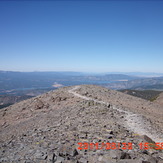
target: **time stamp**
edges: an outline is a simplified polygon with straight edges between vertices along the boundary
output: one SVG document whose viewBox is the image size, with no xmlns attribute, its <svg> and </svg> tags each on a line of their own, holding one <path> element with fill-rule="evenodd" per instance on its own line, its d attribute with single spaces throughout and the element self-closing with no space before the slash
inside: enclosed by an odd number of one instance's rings
<svg viewBox="0 0 163 163">
<path fill-rule="evenodd" d="M 131 142 L 125 143 L 127 142 L 114 142 L 110 143 L 110 142 L 93 143 L 83 142 L 79 142 L 78 145 L 78 149 L 81 150 L 103 150 L 101 149 L 108 150 L 114 150 L 118 149 L 127 150 L 132 150 L 133 148 L 133 143 Z M 139 149 L 144 150 L 152 149 L 159 150 L 163 150 L 163 142 L 151 143 L 146 142 L 142 142 L 138 144 Z"/>
</svg>

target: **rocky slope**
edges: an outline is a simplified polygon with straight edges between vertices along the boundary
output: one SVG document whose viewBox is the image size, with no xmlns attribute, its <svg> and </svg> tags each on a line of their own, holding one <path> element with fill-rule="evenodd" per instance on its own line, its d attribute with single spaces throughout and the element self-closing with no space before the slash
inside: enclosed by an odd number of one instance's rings
<svg viewBox="0 0 163 163">
<path fill-rule="evenodd" d="M 155 101 L 154 102 L 158 103 L 163 106 L 163 93 L 159 94 L 159 95 Z"/>
<path fill-rule="evenodd" d="M 25 95 L 19 96 L 12 95 L 14 96 L 8 95 L 0 95 L 0 109 L 8 105 L 8 106 L 21 101 L 24 100 L 28 99 L 34 97 L 32 96 Z"/>
<path fill-rule="evenodd" d="M 156 100 L 158 96 L 162 93 L 162 91 L 148 90 L 132 90 L 127 89 L 123 90 L 119 90 L 119 91 L 133 96 L 141 98 L 147 100 L 152 101 L 152 102 Z"/>
<path fill-rule="evenodd" d="M 0 162 L 4 162 L 43 163 L 72 163 L 84 163 L 88 162 L 93 163 L 110 163 L 114 162 L 123 163 L 161 163 L 163 160 L 163 149 L 161 151 L 163 139 L 163 109 L 159 104 L 155 104 L 148 101 L 127 95 L 122 93 L 97 86 L 91 85 L 83 85 L 81 86 L 67 87 L 52 91 L 37 97 L 32 98 L 13 105 L 4 109 L 0 110 L 0 142 L 1 146 L 0 157 Z M 155 142 L 159 142 L 159 146 L 155 146 Z M 94 143 L 94 146 L 90 146 L 90 143 Z"/>
</svg>

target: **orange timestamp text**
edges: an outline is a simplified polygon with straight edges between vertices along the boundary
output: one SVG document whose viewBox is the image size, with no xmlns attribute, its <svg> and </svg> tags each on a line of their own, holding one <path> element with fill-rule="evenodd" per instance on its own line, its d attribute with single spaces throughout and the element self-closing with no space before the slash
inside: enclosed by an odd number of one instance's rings
<svg viewBox="0 0 163 163">
<path fill-rule="evenodd" d="M 106 142 L 97 143 L 99 142 L 95 143 L 93 143 L 83 142 L 84 143 L 79 142 L 78 145 L 79 145 L 78 148 L 80 150 L 103 150 L 101 149 L 109 150 L 122 149 L 124 150 L 129 149 L 127 150 L 132 149 L 132 144 L 131 142 L 127 143 L 123 142 L 124 143 L 121 143 L 117 142 L 119 143 L 113 142 L 112 143 L 108 142 L 104 143 Z"/>
<path fill-rule="evenodd" d="M 98 143 L 100 142 L 95 143 L 81 142 L 79 142 L 78 145 L 78 149 L 81 150 L 103 150 L 101 149 L 108 150 L 114 150 L 118 149 L 125 150 L 132 150 L 133 148 L 133 143 L 131 142 L 125 143 L 127 142 L 104 142 Z M 146 149 L 144 150 L 152 149 L 159 150 L 163 150 L 163 142 L 161 143 L 154 143 L 142 142 L 138 144 L 139 149 L 143 150 Z"/>
</svg>

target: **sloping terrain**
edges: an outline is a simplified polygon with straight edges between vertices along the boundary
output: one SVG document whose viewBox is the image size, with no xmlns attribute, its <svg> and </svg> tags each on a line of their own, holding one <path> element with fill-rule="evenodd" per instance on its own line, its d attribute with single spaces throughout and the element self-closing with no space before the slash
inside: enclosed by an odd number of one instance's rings
<svg viewBox="0 0 163 163">
<path fill-rule="evenodd" d="M 139 163 L 147 162 L 152 163 L 160 163 L 163 158 L 162 144 L 163 140 L 163 109 L 159 104 L 155 104 L 148 101 L 127 95 L 123 93 L 92 85 L 81 85 L 83 86 L 66 87 L 53 91 L 44 94 L 21 102 L 0 110 L 0 142 L 1 146 L 0 157 L 0 162 L 47 163 L 57 163 L 61 162 L 66 163 L 70 162 L 79 163 L 84 163 L 88 162 L 93 163 L 110 163 L 115 162 L 124 163 L 128 162 Z M 90 143 L 94 143 L 93 148 L 87 147 Z M 155 147 L 155 142 L 159 142 L 159 146 Z M 85 142 L 87 144 L 77 144 Z"/>
<path fill-rule="evenodd" d="M 157 98 L 162 92 L 163 91 L 148 90 L 134 90 L 124 89 L 126 90 L 121 90 L 119 91 L 133 96 L 141 98 L 147 100 L 151 101 L 155 101 Z"/>
<path fill-rule="evenodd" d="M 158 103 L 163 106 L 163 92 L 160 94 L 159 95 L 154 102 Z"/>
<path fill-rule="evenodd" d="M 7 95 L 0 95 L 0 109 L 4 107 L 6 107 L 13 104 L 17 102 L 21 102 L 20 101 L 28 99 L 34 97 L 32 96 L 25 95 L 23 96 L 13 96 L 9 95 L 11 96 Z"/>
</svg>

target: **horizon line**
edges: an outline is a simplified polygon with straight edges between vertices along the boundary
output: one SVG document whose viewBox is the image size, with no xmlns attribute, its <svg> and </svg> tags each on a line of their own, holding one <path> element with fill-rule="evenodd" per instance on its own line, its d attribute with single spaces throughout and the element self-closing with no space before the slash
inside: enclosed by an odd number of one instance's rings
<svg viewBox="0 0 163 163">
<path fill-rule="evenodd" d="M 102 71 L 98 72 L 94 71 L 73 71 L 69 70 L 65 71 L 61 70 L 55 71 L 56 70 L 49 71 L 51 70 L 39 70 L 41 71 L 37 70 L 29 71 L 13 70 L 0 70 L 1 73 L 2 71 L 5 72 L 30 72 L 28 73 L 33 72 L 65 72 L 69 73 L 67 72 L 78 73 L 100 73 L 98 74 L 105 73 L 148 73 L 159 74 L 163 74 L 163 72 L 158 72 L 150 71 L 152 72 L 144 71 Z"/>
</svg>

